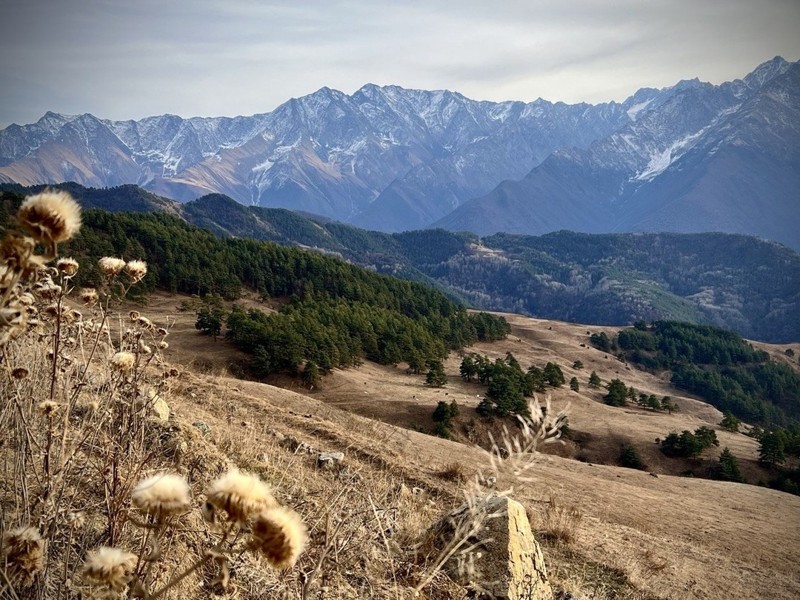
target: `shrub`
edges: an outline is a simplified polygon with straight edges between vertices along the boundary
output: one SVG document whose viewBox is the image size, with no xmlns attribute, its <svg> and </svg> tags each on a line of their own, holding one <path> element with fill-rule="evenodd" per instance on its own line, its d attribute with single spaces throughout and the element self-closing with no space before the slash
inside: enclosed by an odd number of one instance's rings
<svg viewBox="0 0 800 600">
<path fill-rule="evenodd" d="M 620 453 L 619 462 L 622 467 L 643 470 L 647 468 L 643 462 L 638 452 L 635 447 L 629 444 L 626 444 L 622 446 Z"/>
</svg>

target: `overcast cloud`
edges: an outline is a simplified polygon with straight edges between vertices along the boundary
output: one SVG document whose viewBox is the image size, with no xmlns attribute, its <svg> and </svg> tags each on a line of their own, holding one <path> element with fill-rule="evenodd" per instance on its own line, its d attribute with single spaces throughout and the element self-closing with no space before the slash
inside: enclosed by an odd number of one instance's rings
<svg viewBox="0 0 800 600">
<path fill-rule="evenodd" d="M 246 115 L 273 110 L 279 103 L 326 86 L 351 93 L 367 82 L 425 89 L 452 89 L 475 99 L 529 101 L 540 97 L 568 102 L 622 100 L 640 87 L 664 87 L 693 76 L 716 83 L 740 77 L 777 54 L 791 61 L 800 58 L 800 2 L 794 0 L 589 0 L 456 1 L 312 0 L 281 1 L 233 0 L 142 0 L 119 2 L 110 0 L 0 1 L 0 125 L 34 122 L 48 110 L 70 114 L 88 112 L 104 118 L 121 119 L 168 113 L 190 116 Z"/>
</svg>

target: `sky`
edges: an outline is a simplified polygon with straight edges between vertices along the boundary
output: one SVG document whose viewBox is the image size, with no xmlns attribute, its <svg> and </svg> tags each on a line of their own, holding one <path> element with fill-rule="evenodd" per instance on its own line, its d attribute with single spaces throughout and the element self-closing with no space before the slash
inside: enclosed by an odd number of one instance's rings
<svg viewBox="0 0 800 600">
<path fill-rule="evenodd" d="M 783 0 L 293 0 L 0 0 L 0 127 L 35 122 L 48 110 L 69 114 L 91 113 L 101 118 L 126 119 L 168 113 L 189 116 L 234 116 L 268 112 L 290 98 L 305 95 L 325 86 L 351 93 L 367 83 L 426 89 L 453 89 L 473 99 L 582 102 L 621 101 L 641 87 L 665 87 L 694 76 L 714 84 L 744 76 L 759 64 L 779 54 L 791 62 L 800 59 L 800 0 Z"/>
</svg>

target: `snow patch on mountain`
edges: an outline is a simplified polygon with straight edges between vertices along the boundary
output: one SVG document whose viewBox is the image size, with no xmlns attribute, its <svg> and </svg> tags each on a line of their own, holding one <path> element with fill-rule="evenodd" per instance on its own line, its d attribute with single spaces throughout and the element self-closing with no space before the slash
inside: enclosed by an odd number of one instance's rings
<svg viewBox="0 0 800 600">
<path fill-rule="evenodd" d="M 251 170 L 254 173 L 264 173 L 270 169 L 270 168 L 276 163 L 268 159 L 254 166 Z"/>
<path fill-rule="evenodd" d="M 646 101 L 638 103 L 632 106 L 626 111 L 628 116 L 632 121 L 636 120 L 638 115 L 644 110 L 653 102 L 653 98 L 651 98 Z"/>
</svg>

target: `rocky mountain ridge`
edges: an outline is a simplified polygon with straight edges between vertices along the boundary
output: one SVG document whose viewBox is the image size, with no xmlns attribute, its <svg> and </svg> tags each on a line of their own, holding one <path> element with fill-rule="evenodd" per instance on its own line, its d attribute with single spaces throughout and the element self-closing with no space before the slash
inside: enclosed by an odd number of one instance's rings
<svg viewBox="0 0 800 600">
<path fill-rule="evenodd" d="M 86 186 L 107 187 L 133 183 L 158 194 L 185 202 L 210 193 L 222 193 L 243 204 L 305 211 L 372 229 L 393 232 L 434 226 L 486 234 L 500 231 L 533 234 L 566 229 L 590 232 L 627 231 L 720 231 L 755 234 L 800 248 L 796 225 L 800 217 L 796 194 L 800 180 L 800 65 L 776 57 L 740 80 L 714 85 L 691 79 L 661 90 L 643 88 L 621 103 L 567 105 L 539 99 L 529 103 L 474 101 L 454 92 L 416 90 L 368 84 L 351 95 L 327 88 L 286 102 L 271 112 L 246 117 L 188 118 L 165 114 L 134 121 L 109 121 L 87 114 L 71 116 L 49 112 L 33 125 L 11 125 L 0 132 L 0 181 L 29 185 L 73 181 Z"/>
</svg>

